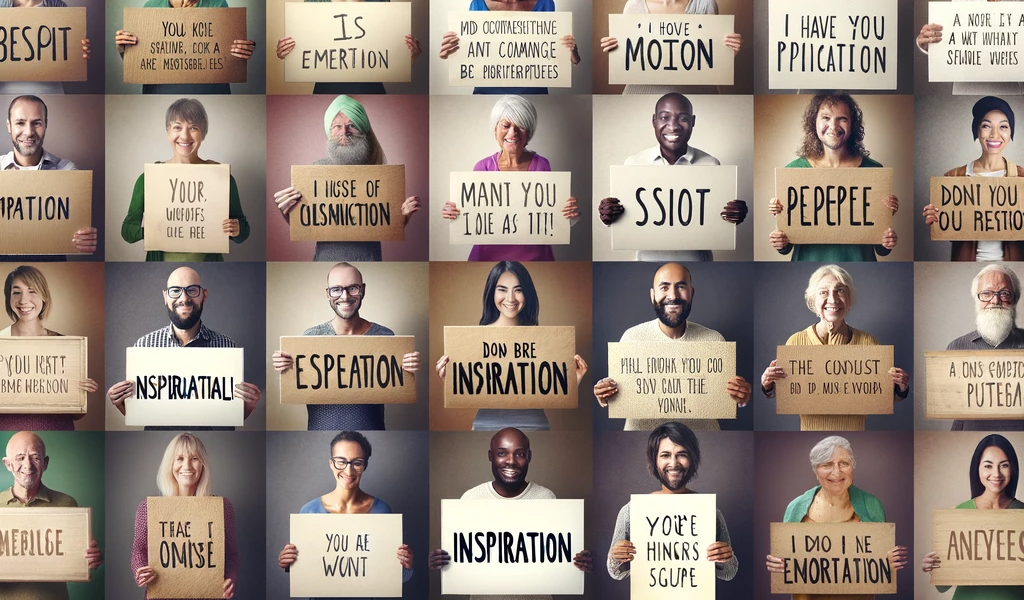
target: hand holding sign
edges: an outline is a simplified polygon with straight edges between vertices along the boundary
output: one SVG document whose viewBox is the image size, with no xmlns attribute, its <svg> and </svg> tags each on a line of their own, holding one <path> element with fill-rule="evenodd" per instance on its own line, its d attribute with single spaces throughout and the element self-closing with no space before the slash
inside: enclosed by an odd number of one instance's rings
<svg viewBox="0 0 1024 600">
<path fill-rule="evenodd" d="M 936 24 L 925 24 L 922 28 L 917 39 L 917 43 L 920 48 L 926 52 L 928 51 L 928 45 L 934 43 L 941 43 L 943 39 L 942 31 L 943 29 L 942 25 Z"/>
</svg>

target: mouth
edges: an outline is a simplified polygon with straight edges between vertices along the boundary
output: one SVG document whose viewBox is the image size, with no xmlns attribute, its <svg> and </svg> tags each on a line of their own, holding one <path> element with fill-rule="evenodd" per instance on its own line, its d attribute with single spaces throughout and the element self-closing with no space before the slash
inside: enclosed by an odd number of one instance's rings
<svg viewBox="0 0 1024 600">
<path fill-rule="evenodd" d="M 985 146 L 990 149 L 996 149 L 1000 148 L 1003 144 L 1002 140 L 985 140 Z"/>
<path fill-rule="evenodd" d="M 670 142 L 675 142 L 679 141 L 680 137 L 678 134 L 665 134 L 663 137 L 665 141 Z"/>
<path fill-rule="evenodd" d="M 513 479 L 519 476 L 521 472 L 519 469 L 509 468 L 504 468 L 500 470 L 502 476 L 508 479 Z"/>
<path fill-rule="evenodd" d="M 839 305 L 826 305 L 823 310 L 823 313 L 834 316 L 838 315 L 844 311 L 844 307 Z"/>
<path fill-rule="evenodd" d="M 177 143 L 176 141 L 176 146 L 184 150 L 191 150 L 194 146 L 194 142 L 186 142 L 178 141 Z"/>
<path fill-rule="evenodd" d="M 30 315 L 36 310 L 34 306 L 28 306 L 26 307 L 18 307 L 17 312 L 22 315 Z"/>
</svg>

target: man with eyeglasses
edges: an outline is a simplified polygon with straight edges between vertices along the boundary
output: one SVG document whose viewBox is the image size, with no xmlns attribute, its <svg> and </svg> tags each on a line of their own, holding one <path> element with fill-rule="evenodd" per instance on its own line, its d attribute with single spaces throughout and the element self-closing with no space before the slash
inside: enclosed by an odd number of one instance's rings
<svg viewBox="0 0 1024 600">
<path fill-rule="evenodd" d="M 359 310 L 366 293 L 366 285 L 359 270 L 348 262 L 335 264 L 329 272 L 326 293 L 329 305 L 335 316 L 329 321 L 312 327 L 303 332 L 303 336 L 357 335 L 380 336 L 395 336 L 394 332 L 388 328 L 360 317 Z M 385 430 L 384 404 L 307 404 L 308 417 L 307 430 Z M 274 368 L 281 374 L 293 367 L 294 359 L 291 354 L 278 350 L 273 353 L 272 360 Z M 419 351 L 414 351 L 403 355 L 403 371 L 415 374 L 419 366 Z"/>
</svg>

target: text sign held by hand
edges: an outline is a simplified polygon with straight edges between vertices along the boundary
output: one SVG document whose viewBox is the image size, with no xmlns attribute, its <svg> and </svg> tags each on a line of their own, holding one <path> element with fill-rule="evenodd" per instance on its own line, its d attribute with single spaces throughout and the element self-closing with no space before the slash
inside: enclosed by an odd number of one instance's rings
<svg viewBox="0 0 1024 600">
<path fill-rule="evenodd" d="M 994 5 L 982 4 L 961 5 L 949 2 L 928 2 L 928 23 L 942 25 L 942 41 L 928 45 L 928 78 L 930 82 L 1000 82 L 1024 80 L 1024 68 L 1020 48 L 1024 41 L 1024 10 L 1012 8 L 1005 4 Z"/>
<path fill-rule="evenodd" d="M 837 345 L 833 346 L 777 346 L 777 365 L 785 369 L 786 377 L 776 381 L 777 414 L 893 414 L 894 386 L 889 370 L 893 368 L 894 346 Z"/>
<path fill-rule="evenodd" d="M 963 351 L 938 351 L 925 353 L 926 369 L 927 402 L 926 407 L 927 418 L 942 419 L 1024 419 L 1024 350 L 967 350 Z"/>
<path fill-rule="evenodd" d="M 885 231 L 892 226 L 892 212 L 882 201 L 892 194 L 893 168 L 775 168 L 776 197 L 782 202 L 783 212 L 776 216 L 776 229 L 786 233 L 792 244 L 881 244 Z"/>
<path fill-rule="evenodd" d="M 934 585 L 996 586 L 1003 585 L 1019 585 L 1024 576 L 1024 511 L 1010 510 L 984 510 L 938 509 L 932 511 L 932 541 L 931 550 L 937 553 L 941 561 L 941 567 L 930 571 L 930 583 Z"/>
<path fill-rule="evenodd" d="M 83 58 L 82 40 L 87 38 L 86 7 L 58 7 L 49 8 L 37 7 L 32 10 L 5 10 L 0 13 L 0 81 L 87 81 L 87 60 Z"/>
<path fill-rule="evenodd" d="M 173 598 L 222 598 L 224 591 L 225 567 L 224 498 L 210 497 L 148 497 L 147 504 L 148 565 L 156 571 L 156 580 L 147 586 L 146 595 L 150 599 Z"/>
<path fill-rule="evenodd" d="M 725 36 L 734 32 L 734 17 L 730 15 L 654 15 L 610 14 L 609 19 L 609 35 L 618 39 L 618 49 L 609 53 L 609 84 L 714 85 L 732 86 L 734 82 L 734 51 L 723 44 Z"/>
<path fill-rule="evenodd" d="M 681 598 L 715 600 L 716 564 L 707 559 L 707 548 L 716 542 L 716 494 L 632 494 L 630 498 L 630 538 L 637 551 L 630 569 L 630 600 L 668 600 Z"/>
<path fill-rule="evenodd" d="M 85 552 L 92 538 L 90 508 L 65 508 L 33 507 L 29 509 L 0 507 L 0 582 L 85 582 L 91 579 Z"/>
<path fill-rule="evenodd" d="M 411 336 L 345 336 L 309 336 L 281 337 L 281 350 L 293 356 L 294 367 L 281 375 L 281 400 L 283 404 L 413 404 L 416 400 L 416 384 L 414 375 L 403 370 L 403 355 L 415 351 L 415 338 Z"/>
<path fill-rule="evenodd" d="M 1005 241 L 1024 240 L 1024 178 L 1014 177 L 932 177 L 930 181 L 930 201 L 939 211 L 938 222 L 930 225 L 931 240 L 992 240 Z"/>
<path fill-rule="evenodd" d="M 229 217 L 230 187 L 230 165 L 145 164 L 144 247 L 145 251 L 229 253 L 229 235 L 223 231 L 223 221 Z"/>
<path fill-rule="evenodd" d="M 375 165 L 371 166 L 292 166 L 292 184 L 302 195 L 302 200 L 290 210 L 290 240 L 295 241 L 403 241 L 405 237 L 405 218 L 402 212 L 402 206 L 405 200 L 405 165 Z"/>
<path fill-rule="evenodd" d="M 570 243 L 570 220 L 562 216 L 562 210 L 571 195 L 571 173 L 567 172 L 451 172 L 450 177 L 450 195 L 460 212 L 459 217 L 449 225 L 450 244 L 539 244 L 562 245 Z"/>
<path fill-rule="evenodd" d="M 124 8 L 124 29 L 136 35 L 139 44 L 126 47 L 124 55 L 124 83 L 139 84 L 174 84 L 245 83 L 247 79 L 247 60 L 231 56 L 231 45 L 236 40 L 246 40 L 246 8 L 193 8 L 187 10 L 172 8 Z"/>
<path fill-rule="evenodd" d="M 571 49 L 563 46 L 562 37 L 572 34 L 572 12 L 532 12 L 481 11 L 477 12 L 449 12 L 449 29 L 459 36 L 459 49 L 447 58 L 449 65 L 449 84 L 453 86 L 511 87 L 571 87 Z"/>
<path fill-rule="evenodd" d="M 135 395 L 125 400 L 125 424 L 131 426 L 243 426 L 244 401 L 235 395 L 234 386 L 243 382 L 243 348 L 161 348 L 129 347 L 126 352 L 126 379 L 135 383 Z"/>
<path fill-rule="evenodd" d="M 78 382 L 87 379 L 87 339 L 83 337 L 60 336 L 0 337 L 0 413 L 61 413 L 86 414 L 87 393 L 79 389 Z"/>
<path fill-rule="evenodd" d="M 78 230 L 91 227 L 92 171 L 22 170 L 0 171 L 0 239 L 0 254 L 72 254 L 77 252 L 72 240 Z M 0 15 L 25 11 L 0 11 Z"/>
<path fill-rule="evenodd" d="M 770 523 L 770 555 L 783 559 L 785 566 L 785 573 L 771 573 L 771 593 L 776 594 L 895 594 L 897 587 L 897 573 L 890 560 L 889 553 L 895 546 L 895 523 Z"/>
</svg>

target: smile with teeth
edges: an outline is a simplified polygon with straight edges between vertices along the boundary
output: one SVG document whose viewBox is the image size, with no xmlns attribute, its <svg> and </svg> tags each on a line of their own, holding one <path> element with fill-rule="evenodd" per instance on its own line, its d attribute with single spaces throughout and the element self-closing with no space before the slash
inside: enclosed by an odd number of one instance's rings
<svg viewBox="0 0 1024 600">
<path fill-rule="evenodd" d="M 985 143 L 987 147 L 992 148 L 997 148 L 1001 146 L 1003 141 L 999 140 L 986 140 Z"/>
</svg>

